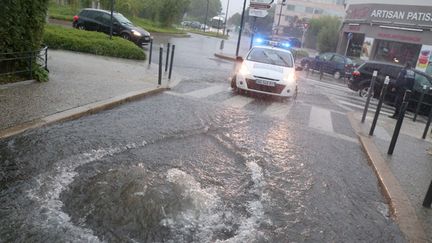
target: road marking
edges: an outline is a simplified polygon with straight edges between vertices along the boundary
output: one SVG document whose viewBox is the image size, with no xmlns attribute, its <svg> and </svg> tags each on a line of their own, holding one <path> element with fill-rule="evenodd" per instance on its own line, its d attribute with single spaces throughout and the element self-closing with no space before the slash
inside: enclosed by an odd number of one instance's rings
<svg viewBox="0 0 432 243">
<path fill-rule="evenodd" d="M 282 119 L 286 118 L 290 111 L 293 105 L 293 102 L 288 103 L 290 104 L 277 103 L 273 103 L 269 106 L 267 107 L 263 113 L 265 115 L 277 118 Z"/>
<path fill-rule="evenodd" d="M 332 122 L 331 113 L 329 110 L 314 106 L 313 105 L 310 114 L 309 123 L 309 127 L 328 132 L 332 133 L 334 132 Z"/>
<path fill-rule="evenodd" d="M 217 86 L 213 86 L 206 88 L 193 91 L 185 94 L 185 95 L 197 98 L 203 98 L 216 94 L 225 90 L 227 86 L 223 85 L 219 85 Z"/>
<path fill-rule="evenodd" d="M 224 105 L 231 106 L 237 108 L 242 108 L 253 101 L 254 99 L 246 97 L 239 95 L 237 95 L 233 97 L 228 99 L 223 102 Z"/>
</svg>

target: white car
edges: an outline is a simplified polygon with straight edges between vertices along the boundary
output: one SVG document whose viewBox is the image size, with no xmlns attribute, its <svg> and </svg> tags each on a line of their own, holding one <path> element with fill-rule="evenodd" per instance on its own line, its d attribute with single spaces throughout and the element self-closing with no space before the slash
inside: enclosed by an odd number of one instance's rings
<svg viewBox="0 0 432 243">
<path fill-rule="evenodd" d="M 296 72 L 293 56 L 290 51 L 274 47 L 258 46 L 254 46 L 247 54 L 244 60 L 239 58 L 235 74 L 231 81 L 231 87 L 238 91 L 246 91 L 281 97 L 295 97 L 297 94 L 297 81 L 295 72 Z"/>
</svg>

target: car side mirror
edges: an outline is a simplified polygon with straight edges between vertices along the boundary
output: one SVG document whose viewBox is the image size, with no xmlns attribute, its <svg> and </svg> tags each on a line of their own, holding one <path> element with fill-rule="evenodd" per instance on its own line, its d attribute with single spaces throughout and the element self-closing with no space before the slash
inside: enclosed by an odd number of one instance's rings
<svg viewBox="0 0 432 243">
<path fill-rule="evenodd" d="M 304 69 L 300 66 L 296 66 L 295 69 L 295 71 L 301 71 Z"/>
<path fill-rule="evenodd" d="M 239 56 L 236 57 L 236 62 L 241 63 L 244 61 L 243 57 Z"/>
</svg>

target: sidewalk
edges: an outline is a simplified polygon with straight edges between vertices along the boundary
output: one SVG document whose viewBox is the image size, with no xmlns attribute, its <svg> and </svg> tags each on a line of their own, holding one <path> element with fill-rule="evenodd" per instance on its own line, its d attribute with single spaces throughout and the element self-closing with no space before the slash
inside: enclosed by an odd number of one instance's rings
<svg viewBox="0 0 432 243">
<path fill-rule="evenodd" d="M 373 167 L 376 172 L 384 193 L 388 198 L 393 213 L 401 229 L 405 234 L 410 242 L 432 242 L 432 209 L 424 208 L 422 204 L 428 188 L 432 179 L 432 141 L 430 132 L 425 140 L 421 139 L 426 124 L 419 122 L 412 122 L 411 119 L 405 118 L 392 156 L 387 154 L 396 121 L 381 114 L 373 136 L 368 136 L 373 117 L 370 112 L 364 124 L 360 123 L 362 114 L 358 113 L 351 113 L 349 118 L 352 125 L 356 131 L 363 147 Z"/>
<path fill-rule="evenodd" d="M 0 138 L 9 136 L 26 130 L 69 118 L 75 118 L 99 110 L 106 109 L 123 102 L 142 97 L 150 92 L 161 91 L 169 84 L 164 80 L 160 88 L 157 84 L 157 65 L 153 64 L 148 69 L 148 62 L 106 57 L 67 51 L 49 50 L 48 65 L 50 72 L 50 81 L 45 83 L 30 81 L 22 82 L 0 86 L 0 134 Z"/>
</svg>

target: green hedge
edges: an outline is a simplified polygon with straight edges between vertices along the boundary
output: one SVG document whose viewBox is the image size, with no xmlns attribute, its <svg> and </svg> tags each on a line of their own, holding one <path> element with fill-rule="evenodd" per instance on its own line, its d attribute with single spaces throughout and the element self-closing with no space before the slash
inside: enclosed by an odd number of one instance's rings
<svg viewBox="0 0 432 243">
<path fill-rule="evenodd" d="M 47 25 L 45 29 L 44 38 L 43 37 L 44 42 L 49 48 L 56 49 L 61 49 L 82 52 L 100 55 L 132 59 L 145 60 L 146 58 L 144 51 L 138 46 L 131 42 L 115 36 L 111 41 L 108 35 L 103 33 L 80 30 L 51 25 Z"/>
</svg>

